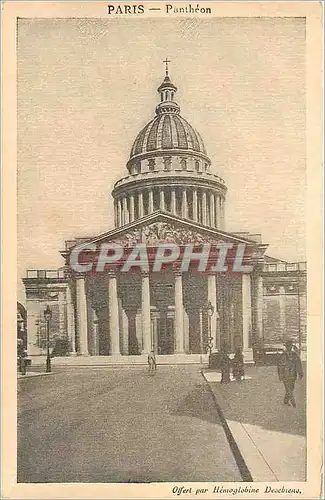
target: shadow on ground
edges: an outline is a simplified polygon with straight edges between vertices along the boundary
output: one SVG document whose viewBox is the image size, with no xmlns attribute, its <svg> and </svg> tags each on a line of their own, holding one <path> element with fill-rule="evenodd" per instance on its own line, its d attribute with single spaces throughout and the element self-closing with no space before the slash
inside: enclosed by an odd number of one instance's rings
<svg viewBox="0 0 325 500">
<path fill-rule="evenodd" d="M 223 412 L 226 419 L 258 426 L 273 431 L 302 436 L 306 436 L 306 386 L 305 379 L 296 381 L 295 392 L 295 396 L 297 404 L 297 408 L 289 407 L 283 404 L 284 389 L 283 385 L 278 379 L 276 367 L 272 366 L 268 367 L 247 367 L 246 374 L 250 379 L 239 382 L 232 382 L 229 384 L 221 384 L 218 382 L 211 382 L 210 384 L 216 394 L 217 400 Z"/>
<path fill-rule="evenodd" d="M 220 424 L 220 422 L 213 399 L 205 381 L 203 380 L 202 384 L 197 384 L 194 390 L 189 393 L 185 398 L 181 400 L 177 407 L 172 410 L 171 413 L 176 416 L 184 416 L 199 419 L 211 423 Z"/>
</svg>

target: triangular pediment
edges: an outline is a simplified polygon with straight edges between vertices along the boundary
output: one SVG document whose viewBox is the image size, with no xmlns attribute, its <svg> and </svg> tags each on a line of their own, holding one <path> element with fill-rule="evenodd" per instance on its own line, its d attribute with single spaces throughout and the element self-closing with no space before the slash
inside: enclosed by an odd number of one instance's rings
<svg viewBox="0 0 325 500">
<path fill-rule="evenodd" d="M 200 245 L 206 243 L 214 245 L 224 242 L 235 243 L 244 243 L 251 247 L 267 247 L 267 245 L 261 245 L 254 241 L 216 229 L 212 229 L 195 222 L 183 219 L 179 217 L 159 211 L 157 211 L 138 220 L 119 228 L 82 242 L 78 242 L 80 246 L 92 244 L 111 243 L 115 243 L 127 248 L 142 243 L 148 246 L 155 246 L 161 243 L 174 243 L 180 245 L 184 245 L 190 243 Z"/>
</svg>

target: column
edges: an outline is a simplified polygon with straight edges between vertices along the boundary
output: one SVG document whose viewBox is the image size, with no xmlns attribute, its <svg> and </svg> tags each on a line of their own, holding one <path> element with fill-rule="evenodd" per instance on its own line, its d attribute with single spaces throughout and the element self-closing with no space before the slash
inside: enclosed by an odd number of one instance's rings
<svg viewBox="0 0 325 500">
<path fill-rule="evenodd" d="M 95 309 L 92 310 L 93 331 L 93 355 L 98 356 L 99 354 L 99 332 L 98 323 L 99 323 L 97 315 Z"/>
<path fill-rule="evenodd" d="M 171 213 L 174 215 L 176 215 L 176 193 L 174 187 L 171 191 Z"/>
<path fill-rule="evenodd" d="M 117 200 L 118 210 L 117 218 L 118 222 L 118 227 L 122 226 L 123 225 L 122 216 L 122 203 L 121 199 L 119 199 Z"/>
<path fill-rule="evenodd" d="M 129 321 L 128 316 L 124 308 L 123 307 L 122 300 L 119 298 L 118 300 L 120 316 L 120 338 L 121 354 L 124 355 L 128 355 L 129 353 Z"/>
<path fill-rule="evenodd" d="M 263 276 L 256 274 L 253 279 L 254 279 L 254 300 L 253 304 L 254 324 L 254 331 L 255 341 L 259 341 L 263 340 Z"/>
<path fill-rule="evenodd" d="M 215 195 L 215 224 L 218 229 L 220 229 L 220 213 L 219 196 L 217 195 Z"/>
<path fill-rule="evenodd" d="M 197 222 L 198 220 L 198 206 L 197 191 L 195 188 L 193 191 L 193 205 L 192 203 L 193 209 L 193 221 Z"/>
<path fill-rule="evenodd" d="M 203 315 L 202 308 L 200 308 L 199 313 L 199 323 L 200 327 L 199 327 L 200 345 L 200 352 L 202 355 L 204 351 L 203 346 Z"/>
<path fill-rule="evenodd" d="M 242 274 L 242 302 L 243 336 L 243 350 L 246 351 L 250 348 L 250 337 L 252 325 L 251 312 L 251 280 L 249 274 Z"/>
<path fill-rule="evenodd" d="M 188 216 L 187 196 L 187 194 L 186 189 L 183 189 L 182 194 L 182 216 L 183 218 L 187 218 Z"/>
<path fill-rule="evenodd" d="M 143 195 L 143 194 L 141 191 L 138 196 L 138 208 L 139 218 L 142 218 L 144 215 Z"/>
<path fill-rule="evenodd" d="M 153 196 L 153 190 L 149 190 L 149 199 L 148 208 L 149 214 L 153 213 L 154 209 Z"/>
<path fill-rule="evenodd" d="M 87 306 L 87 301 L 85 285 L 85 277 L 80 275 L 76 280 L 76 300 L 77 322 L 77 328 L 79 343 L 79 353 L 82 355 L 88 355 L 88 329 Z"/>
<path fill-rule="evenodd" d="M 123 222 L 124 224 L 128 224 L 129 222 L 129 215 L 127 202 L 127 198 L 126 195 L 123 199 Z"/>
<path fill-rule="evenodd" d="M 153 317 L 152 319 L 151 317 L 151 323 L 152 341 L 152 349 L 154 350 L 155 354 L 158 354 L 158 341 L 157 322 L 157 317 Z"/>
<path fill-rule="evenodd" d="M 216 284 L 216 275 L 214 274 L 210 274 L 212 275 L 208 275 L 208 301 L 210 301 L 213 307 L 213 315 L 212 315 L 210 320 L 211 328 L 211 334 L 213 346 L 213 351 L 217 350 L 218 345 L 217 332 L 217 320 L 216 322 L 217 314 L 217 307 Z"/>
<path fill-rule="evenodd" d="M 207 224 L 207 200 L 206 191 L 202 191 L 202 224 L 205 225 Z"/>
<path fill-rule="evenodd" d="M 117 206 L 117 202 L 118 201 L 114 200 L 114 226 L 117 227 L 118 227 L 118 215 Z"/>
<path fill-rule="evenodd" d="M 231 348 L 236 347 L 237 347 L 237 345 L 235 346 L 236 331 L 235 330 L 235 310 L 234 303 L 231 301 L 235 298 L 232 295 L 231 299 L 229 311 L 230 311 L 229 324 L 229 341 L 228 343 Z"/>
<path fill-rule="evenodd" d="M 110 272 L 109 277 L 108 291 L 109 297 L 109 320 L 110 342 L 110 354 L 114 356 L 115 355 L 120 355 L 119 334 L 119 313 L 118 309 L 117 286 L 117 279 L 115 273 Z"/>
<path fill-rule="evenodd" d="M 38 300 L 32 300 L 27 298 L 27 348 L 29 355 L 38 355 L 42 353 L 40 346 L 40 342 L 41 324 L 40 324 L 44 317 L 44 313 L 45 305 L 41 304 Z"/>
<path fill-rule="evenodd" d="M 210 195 L 210 225 L 211 227 L 215 227 L 215 200 L 214 195 L 212 192 Z"/>
<path fill-rule="evenodd" d="M 141 310 L 137 310 L 135 314 L 135 325 L 136 337 L 140 353 L 141 352 L 143 351 L 143 345 L 142 326 L 142 312 Z"/>
<path fill-rule="evenodd" d="M 65 295 L 64 291 L 60 291 L 58 294 L 59 314 L 59 331 L 60 335 L 65 335 L 66 331 L 65 330 L 65 299 L 64 295 Z"/>
<path fill-rule="evenodd" d="M 141 280 L 142 287 L 141 304 L 142 307 L 141 312 L 142 323 L 143 353 L 148 353 L 152 350 L 151 333 L 151 326 L 150 303 L 150 288 L 149 277 L 148 273 L 142 273 Z"/>
<path fill-rule="evenodd" d="M 189 353 L 189 316 L 184 306 L 183 318 L 184 332 L 184 349 L 185 353 Z"/>
<path fill-rule="evenodd" d="M 132 222 L 134 221 L 135 217 L 135 211 L 134 196 L 135 195 L 131 194 L 129 199 L 130 205 L 130 214 L 129 221 Z"/>
<path fill-rule="evenodd" d="M 165 202 L 164 191 L 163 188 L 160 192 L 160 210 L 164 211 L 165 209 Z"/>
<path fill-rule="evenodd" d="M 76 355 L 75 331 L 75 325 L 74 308 L 72 298 L 71 288 L 71 284 L 70 283 L 67 287 L 66 291 L 67 313 L 67 329 L 70 346 L 71 351 L 69 352 L 73 355 Z"/>
<path fill-rule="evenodd" d="M 183 316 L 184 312 L 183 309 L 183 300 L 182 279 L 182 275 L 180 272 L 176 272 L 175 275 L 175 331 L 176 349 L 176 353 L 181 354 L 179 353 L 184 353 L 184 331 Z"/>
<path fill-rule="evenodd" d="M 223 230 L 224 230 L 224 200 L 221 196 L 220 198 L 220 229 Z"/>
<path fill-rule="evenodd" d="M 285 328 L 286 324 L 285 317 L 285 287 L 280 285 L 279 290 L 279 304 L 280 312 L 279 316 L 280 332 L 283 340 L 284 340 L 285 334 Z"/>
</svg>

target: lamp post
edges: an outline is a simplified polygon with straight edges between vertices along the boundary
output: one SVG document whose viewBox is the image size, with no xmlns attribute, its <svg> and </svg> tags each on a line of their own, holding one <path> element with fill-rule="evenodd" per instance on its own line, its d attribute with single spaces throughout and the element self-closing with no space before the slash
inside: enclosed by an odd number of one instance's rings
<svg viewBox="0 0 325 500">
<path fill-rule="evenodd" d="M 47 349 L 46 368 L 46 373 L 51 372 L 51 361 L 49 345 L 50 343 L 50 321 L 52 316 L 52 312 L 49 306 L 50 305 L 47 305 L 45 310 L 44 311 L 44 316 L 46 323 L 47 343 Z"/>
<path fill-rule="evenodd" d="M 207 313 L 208 317 L 208 343 L 209 355 L 211 355 L 213 344 L 213 338 L 211 332 L 211 322 L 214 311 L 214 308 L 210 300 L 207 304 L 204 308 Z"/>
<path fill-rule="evenodd" d="M 203 346 L 203 317 L 202 312 L 203 308 L 200 308 L 199 312 L 200 330 L 200 365 L 202 365 Z"/>
</svg>

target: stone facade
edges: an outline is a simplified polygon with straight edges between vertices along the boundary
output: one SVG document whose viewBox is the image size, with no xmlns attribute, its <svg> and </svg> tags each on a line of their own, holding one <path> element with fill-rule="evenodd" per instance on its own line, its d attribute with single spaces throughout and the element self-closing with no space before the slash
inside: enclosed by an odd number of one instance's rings
<svg viewBox="0 0 325 500">
<path fill-rule="evenodd" d="M 221 344 L 226 343 L 232 351 L 239 345 L 248 354 L 255 344 L 282 343 L 287 336 L 293 337 L 299 345 L 305 342 L 306 270 L 303 264 L 291 264 L 265 257 L 267 245 L 263 244 L 260 236 L 247 233 L 230 233 L 225 231 L 225 203 L 227 189 L 223 180 L 211 172 L 212 164 L 200 135 L 180 115 L 180 109 L 175 100 L 177 89 L 167 74 L 158 90 L 160 99 L 155 116 L 137 136 L 127 163 L 127 175 L 115 183 L 113 191 L 115 229 L 94 238 L 77 238 L 67 241 L 62 254 L 64 265 L 59 271 L 29 270 L 24 280 L 27 303 L 28 354 L 41 354 L 45 347 L 45 333 L 44 308 L 49 304 L 53 313 L 51 323 L 51 341 L 66 339 L 70 355 L 107 355 L 116 357 L 146 353 L 152 349 L 159 355 L 197 354 L 220 349 Z M 119 244 L 129 250 L 140 242 L 153 249 L 160 243 L 193 244 L 244 243 L 247 249 L 247 257 L 254 270 L 249 274 L 180 272 L 177 267 L 170 265 L 160 272 L 142 272 L 122 273 L 118 265 L 101 274 L 77 274 L 70 266 L 70 252 L 81 243 L 92 243 L 96 250 L 103 242 Z M 208 302 L 214 310 L 209 320 L 207 311 Z"/>
</svg>

